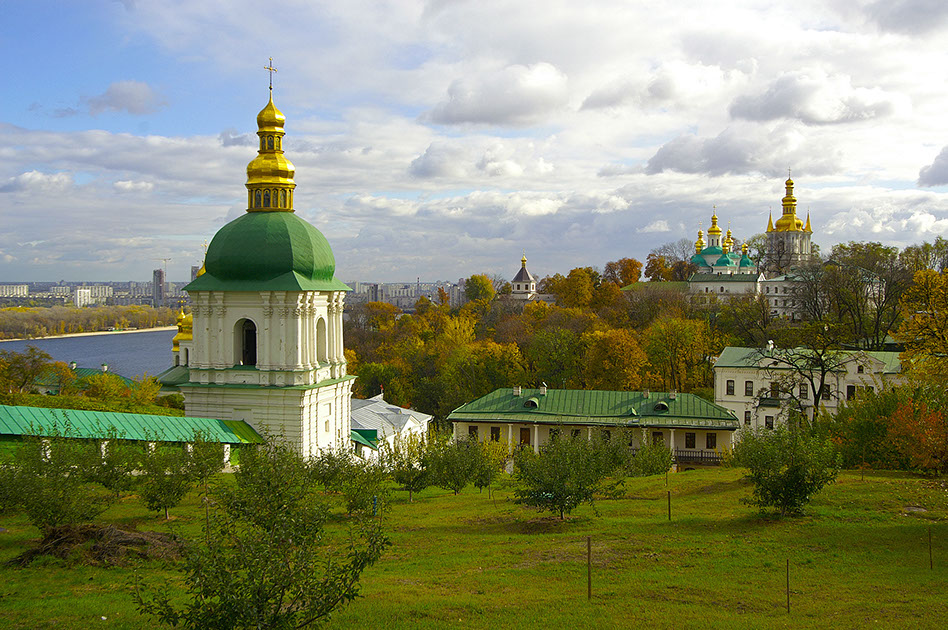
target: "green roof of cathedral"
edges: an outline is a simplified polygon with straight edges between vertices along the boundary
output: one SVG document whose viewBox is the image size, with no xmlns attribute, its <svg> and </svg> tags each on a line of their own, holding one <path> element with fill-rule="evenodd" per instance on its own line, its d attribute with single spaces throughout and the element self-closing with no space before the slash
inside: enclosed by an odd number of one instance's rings
<svg viewBox="0 0 948 630">
<path fill-rule="evenodd" d="M 329 243 L 319 230 L 292 212 L 249 212 L 221 228 L 210 243 L 205 260 L 206 272 L 184 287 L 188 291 L 346 291 L 351 289 L 334 277 L 335 262 Z"/>
</svg>

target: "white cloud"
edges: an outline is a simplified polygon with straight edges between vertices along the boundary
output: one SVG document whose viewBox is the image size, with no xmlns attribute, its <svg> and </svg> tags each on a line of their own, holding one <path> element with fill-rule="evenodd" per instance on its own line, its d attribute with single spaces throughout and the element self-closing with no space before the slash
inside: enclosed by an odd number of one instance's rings
<svg viewBox="0 0 948 630">
<path fill-rule="evenodd" d="M 640 233 L 657 233 L 670 232 L 671 230 L 667 221 L 665 220 L 656 220 L 638 230 Z"/>
<path fill-rule="evenodd" d="M 10 178 L 5 185 L 0 186 L 0 192 L 35 192 L 40 193 L 62 191 L 72 187 L 74 182 L 72 174 L 63 172 L 57 173 L 46 173 L 33 170 Z"/>
<path fill-rule="evenodd" d="M 113 186 L 116 191 L 121 193 L 138 192 L 145 192 L 150 191 L 155 187 L 151 182 L 127 180 L 115 181 Z"/>
<path fill-rule="evenodd" d="M 513 65 L 475 77 L 455 80 L 448 89 L 447 100 L 440 102 L 425 117 L 434 123 L 452 125 L 466 123 L 521 126 L 540 122 L 550 113 L 564 106 L 567 101 L 567 77 L 550 63 L 540 63 L 529 66 Z"/>
<path fill-rule="evenodd" d="M 104 93 L 87 99 L 90 113 L 95 116 L 107 111 L 124 112 L 134 115 L 142 115 L 152 113 L 167 105 L 163 100 L 147 83 L 131 80 L 113 82 Z"/>
<path fill-rule="evenodd" d="M 830 124 L 858 122 L 891 115 L 896 111 L 896 97 L 876 88 L 853 88 L 849 77 L 839 76 L 830 77 L 820 71 L 800 72 L 787 73 L 778 78 L 761 93 L 742 95 L 735 99 L 730 108 L 730 113 L 733 117 L 761 121 L 767 121 L 782 118 L 797 119 L 807 124 Z"/>
</svg>

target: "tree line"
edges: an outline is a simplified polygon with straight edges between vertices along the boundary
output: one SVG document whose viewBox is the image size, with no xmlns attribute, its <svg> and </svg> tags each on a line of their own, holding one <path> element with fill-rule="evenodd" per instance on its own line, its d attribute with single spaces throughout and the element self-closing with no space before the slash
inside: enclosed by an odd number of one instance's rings
<svg viewBox="0 0 948 630">
<path fill-rule="evenodd" d="M 110 329 L 149 328 L 174 325 L 176 321 L 175 312 L 166 307 L 157 308 L 144 305 L 83 307 L 79 308 L 58 305 L 50 307 L 9 307 L 0 309 L 0 339 L 34 338 L 77 333 L 105 331 Z"/>
<path fill-rule="evenodd" d="M 778 317 L 768 295 L 730 295 L 702 305 L 692 304 L 686 289 L 663 272 L 641 282 L 642 264 L 631 257 L 609 262 L 602 271 L 587 266 L 541 279 L 538 290 L 553 296 L 554 303 L 518 301 L 486 274 L 474 274 L 465 284 L 469 302 L 459 308 L 449 307 L 446 293 L 433 302 L 421 297 L 410 315 L 386 303 L 347 306 L 345 340 L 350 372 L 360 377 L 355 386 L 357 395 L 370 398 L 384 389 L 386 400 L 433 414 L 438 422 L 463 403 L 502 387 L 546 384 L 556 388 L 623 390 L 650 389 L 686 391 L 712 398 L 712 358 L 726 346 L 764 347 L 770 341 L 783 348 L 808 347 L 818 335 L 833 352 L 849 347 L 873 350 L 891 347 L 893 335 L 904 320 L 904 297 L 915 286 L 917 271 L 942 274 L 948 257 L 948 242 L 941 238 L 902 250 L 877 243 L 842 243 L 809 264 L 794 270 L 797 291 L 786 299 L 796 301 L 802 320 Z M 657 247 L 649 256 L 669 268 L 687 259 L 683 242 Z"/>
</svg>

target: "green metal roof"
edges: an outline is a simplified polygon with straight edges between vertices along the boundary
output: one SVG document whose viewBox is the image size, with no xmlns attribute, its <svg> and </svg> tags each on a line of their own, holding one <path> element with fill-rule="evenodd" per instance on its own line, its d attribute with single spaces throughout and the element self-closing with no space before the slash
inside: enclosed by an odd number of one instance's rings
<svg viewBox="0 0 948 630">
<path fill-rule="evenodd" d="M 351 429 L 351 441 L 362 444 L 374 450 L 378 450 L 378 431 L 375 429 Z"/>
<path fill-rule="evenodd" d="M 335 261 L 328 241 L 319 230 L 292 212 L 248 212 L 221 228 L 210 242 L 205 259 L 206 272 L 185 287 L 186 291 L 348 291 L 349 287 L 334 278 Z"/>
<path fill-rule="evenodd" d="M 189 417 L 177 417 L 140 414 L 0 405 L 0 435 L 19 436 L 27 435 L 48 436 L 58 433 L 70 437 L 90 439 L 106 439 L 112 430 L 122 439 L 142 441 L 178 442 L 192 442 L 196 433 L 200 433 L 205 440 L 232 444 L 249 443 L 259 443 L 263 441 L 253 428 L 245 422 Z"/>
<path fill-rule="evenodd" d="M 762 349 L 741 347 L 726 347 L 721 353 L 713 367 L 757 368 L 760 360 L 765 356 Z M 839 354 L 842 359 L 839 363 L 857 360 L 858 356 L 866 356 L 881 362 L 883 366 L 882 372 L 886 374 L 896 374 L 901 373 L 900 353 L 896 352 L 876 351 L 863 351 L 839 350 Z M 786 369 L 787 366 L 776 365 L 769 369 Z M 806 351 L 798 348 L 797 352 Z M 780 352 L 779 348 L 774 352 Z"/>
<path fill-rule="evenodd" d="M 461 406 L 448 416 L 450 421 L 535 423 L 546 424 L 590 424 L 608 426 L 649 427 L 709 427 L 731 430 L 738 429 L 738 421 L 729 410 L 691 394 L 652 393 L 592 390 L 547 390 L 547 394 L 541 394 L 539 389 L 524 388 L 520 396 L 515 396 L 511 388 L 503 388 Z M 539 401 L 536 408 L 523 406 L 532 399 Z"/>
<path fill-rule="evenodd" d="M 173 366 L 163 371 L 155 377 L 164 388 L 178 390 L 178 386 L 183 383 L 189 382 L 190 369 L 186 366 L 179 365 Z"/>
</svg>

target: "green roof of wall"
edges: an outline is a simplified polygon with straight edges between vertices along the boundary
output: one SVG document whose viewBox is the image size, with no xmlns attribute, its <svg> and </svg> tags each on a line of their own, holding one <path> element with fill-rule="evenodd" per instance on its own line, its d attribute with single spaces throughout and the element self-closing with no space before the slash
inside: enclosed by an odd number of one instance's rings
<svg viewBox="0 0 948 630">
<path fill-rule="evenodd" d="M 539 423 L 546 424 L 586 424 L 637 427 L 709 427 L 731 430 L 738 428 L 738 421 L 729 410 L 691 394 L 676 394 L 673 399 L 669 393 L 651 392 L 647 398 L 644 392 L 605 391 L 601 390 L 548 390 L 544 396 L 536 389 L 523 388 L 521 396 L 515 396 L 511 388 L 502 388 L 459 407 L 447 417 L 450 421 Z M 537 408 L 526 408 L 523 403 L 534 397 L 538 402 Z M 657 403 L 665 403 L 667 410 L 656 409 Z"/>
<path fill-rule="evenodd" d="M 221 228 L 210 242 L 205 259 L 206 272 L 184 287 L 188 291 L 347 291 L 351 289 L 334 277 L 335 263 L 329 243 L 319 230 L 292 212 L 248 212 Z"/>
<path fill-rule="evenodd" d="M 205 440 L 233 444 L 263 442 L 261 438 L 251 426 L 242 421 L 227 421 L 205 418 L 162 416 L 114 412 L 103 412 L 0 405 L 0 435 L 19 436 L 29 435 L 48 436 L 58 433 L 70 437 L 90 439 L 102 439 L 110 437 L 112 430 L 122 439 L 141 441 L 170 442 L 193 442 L 195 434 L 200 433 Z"/>
</svg>

